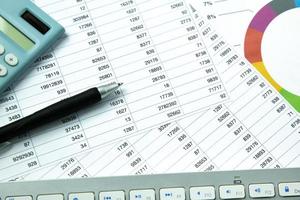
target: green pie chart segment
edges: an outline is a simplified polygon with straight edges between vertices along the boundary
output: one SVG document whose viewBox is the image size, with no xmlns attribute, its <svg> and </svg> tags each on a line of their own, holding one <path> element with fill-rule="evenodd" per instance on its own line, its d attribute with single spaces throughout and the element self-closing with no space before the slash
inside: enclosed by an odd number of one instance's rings
<svg viewBox="0 0 300 200">
<path fill-rule="evenodd" d="M 285 97 L 285 98 L 290 104 L 294 106 L 295 109 L 299 112 L 300 112 L 300 96 L 296 96 L 296 95 L 291 93 L 284 89 L 283 88 L 280 92 L 281 95 Z"/>
</svg>

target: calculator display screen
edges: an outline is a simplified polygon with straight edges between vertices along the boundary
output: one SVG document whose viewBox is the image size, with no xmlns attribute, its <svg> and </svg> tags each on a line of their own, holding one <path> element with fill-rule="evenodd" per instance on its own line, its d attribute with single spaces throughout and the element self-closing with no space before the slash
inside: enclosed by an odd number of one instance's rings
<svg viewBox="0 0 300 200">
<path fill-rule="evenodd" d="M 35 45 L 35 43 L 20 31 L 16 28 L 14 26 L 1 16 L 0 17 L 0 32 L 4 33 L 7 36 L 21 47 L 25 50 L 28 51 Z"/>
</svg>

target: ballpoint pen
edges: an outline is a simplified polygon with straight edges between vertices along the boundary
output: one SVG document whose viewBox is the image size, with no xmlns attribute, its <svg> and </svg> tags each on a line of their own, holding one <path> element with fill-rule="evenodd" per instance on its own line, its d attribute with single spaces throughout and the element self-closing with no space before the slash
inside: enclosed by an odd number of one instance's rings
<svg viewBox="0 0 300 200">
<path fill-rule="evenodd" d="M 0 128 L 0 151 L 8 147 L 10 144 L 9 140 L 17 136 L 24 134 L 29 131 L 36 128 L 63 117 L 71 114 L 77 111 L 87 107 L 100 101 L 109 95 L 114 91 L 119 88 L 122 84 L 118 83 L 112 83 L 106 85 L 92 88 L 74 96 L 63 100 L 49 106 L 17 121 Z"/>
<path fill-rule="evenodd" d="M 0 155 L 1 153 L 2 152 L 3 152 L 8 149 L 11 145 L 11 142 L 7 141 L 0 144 Z"/>
</svg>

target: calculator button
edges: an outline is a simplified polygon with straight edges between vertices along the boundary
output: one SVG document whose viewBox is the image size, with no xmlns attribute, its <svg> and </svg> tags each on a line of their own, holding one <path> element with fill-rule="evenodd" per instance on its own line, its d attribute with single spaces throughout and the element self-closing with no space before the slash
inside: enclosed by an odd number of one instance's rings
<svg viewBox="0 0 300 200">
<path fill-rule="evenodd" d="M 95 197 L 94 193 L 72 193 L 70 194 L 69 195 L 69 200 L 94 200 L 95 198 Z"/>
<path fill-rule="evenodd" d="M 130 200 L 155 200 L 155 191 L 153 189 L 149 189 L 147 190 L 134 190 L 130 191 Z"/>
<path fill-rule="evenodd" d="M 5 50 L 4 46 L 0 44 L 0 55 L 3 55 L 5 52 Z"/>
<path fill-rule="evenodd" d="M 99 195 L 99 200 L 125 200 L 125 195 L 124 191 L 108 191 L 106 192 L 100 192 Z"/>
<path fill-rule="evenodd" d="M 2 77 L 6 76 L 8 72 L 7 68 L 1 65 L 0 66 L 0 77 Z"/>
<path fill-rule="evenodd" d="M 32 197 L 33 196 L 18 196 L 14 197 L 7 197 L 6 200 L 33 200 Z"/>
<path fill-rule="evenodd" d="M 298 196 L 300 196 L 300 182 L 292 182 L 290 183 L 279 183 L 278 187 L 279 191 L 279 195 L 283 197 Z"/>
<path fill-rule="evenodd" d="M 18 59 L 14 54 L 10 53 L 8 55 L 7 53 L 5 57 L 5 61 L 8 65 L 12 66 L 16 66 L 18 63 L 19 62 Z"/>
<path fill-rule="evenodd" d="M 64 200 L 64 198 L 62 194 L 50 194 L 48 195 L 39 195 L 37 198 L 37 200 Z"/>
<path fill-rule="evenodd" d="M 225 186 L 220 186 L 219 190 L 220 194 L 220 198 L 223 199 L 238 199 L 245 198 L 245 189 L 244 185 L 223 185 Z"/>
<path fill-rule="evenodd" d="M 160 200 L 185 200 L 185 189 L 183 188 L 164 188 L 160 190 Z"/>
<path fill-rule="evenodd" d="M 190 190 L 190 199 L 193 200 L 204 200 L 204 199 L 208 200 L 212 200 L 216 198 L 215 195 L 215 188 L 212 186 L 203 186 L 201 187 L 191 187 Z"/>
<path fill-rule="evenodd" d="M 249 187 L 249 194 L 251 198 L 260 198 L 269 197 L 273 197 L 275 196 L 275 192 L 274 185 L 272 184 L 250 184 Z"/>
</svg>

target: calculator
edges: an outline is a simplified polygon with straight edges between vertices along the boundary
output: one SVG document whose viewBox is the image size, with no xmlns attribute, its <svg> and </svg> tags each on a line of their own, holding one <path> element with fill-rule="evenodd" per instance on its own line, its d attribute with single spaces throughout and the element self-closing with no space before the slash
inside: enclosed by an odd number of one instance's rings
<svg viewBox="0 0 300 200">
<path fill-rule="evenodd" d="M 64 28 L 39 8 L 29 0 L 0 0 L 0 94 L 19 78 L 18 77 L 39 57 L 64 33 Z"/>
<path fill-rule="evenodd" d="M 3 200 L 194 200 L 257 199 L 300 200 L 300 168 L 292 169 L 277 169 L 257 170 L 206 172 L 183 173 L 173 174 L 143 175 L 113 177 L 89 178 L 41 181 L 0 183 L 0 199 Z"/>
</svg>

